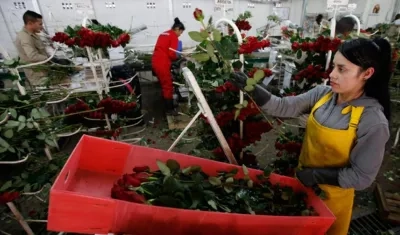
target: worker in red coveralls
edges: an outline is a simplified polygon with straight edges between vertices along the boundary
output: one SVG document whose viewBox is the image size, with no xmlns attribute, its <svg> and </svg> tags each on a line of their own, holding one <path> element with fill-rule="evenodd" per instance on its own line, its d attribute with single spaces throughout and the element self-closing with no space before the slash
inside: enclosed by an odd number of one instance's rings
<svg viewBox="0 0 400 235">
<path fill-rule="evenodd" d="M 181 53 L 179 53 L 182 49 L 182 43 L 178 39 L 185 29 L 183 23 L 177 18 L 175 18 L 174 23 L 170 30 L 162 33 L 158 38 L 154 51 L 152 59 L 152 67 L 153 71 L 156 75 L 160 83 L 162 89 L 162 93 L 167 111 L 167 115 L 177 115 L 174 105 L 173 98 L 173 79 L 171 73 L 171 66 L 172 62 L 178 59 Z"/>
</svg>

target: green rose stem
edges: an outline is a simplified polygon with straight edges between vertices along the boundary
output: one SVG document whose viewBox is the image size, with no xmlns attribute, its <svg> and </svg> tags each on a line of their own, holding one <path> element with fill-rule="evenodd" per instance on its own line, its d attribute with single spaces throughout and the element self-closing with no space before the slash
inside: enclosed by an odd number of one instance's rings
<svg viewBox="0 0 400 235">
<path fill-rule="evenodd" d="M 218 51 L 218 58 L 220 58 L 224 64 L 226 67 L 227 65 L 227 69 L 232 70 L 231 63 L 226 60 L 226 59 L 221 56 L 222 53 L 220 52 L 213 42 L 212 38 L 211 37 L 209 31 L 208 33 L 208 37 L 209 41 L 212 45 L 214 49 Z M 207 30 L 208 28 L 208 26 L 207 28 L 204 22 L 204 19 L 201 19 L 200 22 L 202 26 L 205 29 L 203 30 Z"/>
<path fill-rule="evenodd" d="M 221 53 L 218 49 L 213 43 L 212 38 L 211 40 L 210 34 L 208 37 L 210 41 L 210 43 L 212 43 L 214 48 L 218 51 L 218 56 L 223 62 L 227 67 L 230 70 L 232 70 L 231 63 L 229 63 L 226 59 L 221 56 L 220 57 Z M 272 126 L 273 126 L 272 123 L 262 111 L 259 106 L 255 103 L 254 99 L 244 90 L 242 90 L 249 98 L 255 105 L 258 110 L 262 115 L 267 122 Z M 204 20 L 201 20 L 200 22 L 202 26 L 206 31 L 207 28 L 205 24 L 204 25 Z M 280 128 L 277 132 L 282 135 L 284 136 L 282 137 L 288 140 L 283 134 L 285 134 L 284 133 Z"/>
<path fill-rule="evenodd" d="M 220 57 L 221 53 L 218 49 L 214 44 L 212 39 L 209 34 L 208 36 L 209 42 L 213 44 L 213 48 L 217 50 L 218 52 L 218 56 L 223 62 L 227 67 L 230 70 L 232 70 L 231 63 L 221 56 Z M 259 106 L 255 103 L 254 99 L 244 90 L 242 90 L 244 94 L 246 94 L 249 98 L 255 105 L 258 110 L 262 115 L 267 122 L 272 126 L 273 126 L 271 122 L 267 117 L 262 111 Z M 204 29 L 205 30 L 208 28 L 205 24 L 203 19 L 201 19 L 200 22 L 202 26 Z M 288 138 L 284 136 L 284 133 L 280 128 L 277 132 L 283 136 L 283 138 L 288 140 Z"/>
</svg>

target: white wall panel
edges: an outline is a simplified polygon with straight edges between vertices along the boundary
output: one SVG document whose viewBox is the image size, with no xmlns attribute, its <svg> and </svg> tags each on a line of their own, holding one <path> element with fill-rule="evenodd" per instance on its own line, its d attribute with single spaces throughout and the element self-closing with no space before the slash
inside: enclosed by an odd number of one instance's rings
<svg viewBox="0 0 400 235">
<path fill-rule="evenodd" d="M 386 22 L 388 23 L 392 21 L 392 16 L 394 9 L 396 0 L 387 0 L 383 2 L 384 1 L 374 0 L 368 0 L 364 9 L 363 20 L 364 18 L 365 27 L 372 27 L 379 23 Z M 381 5 L 380 6 L 380 12 L 377 14 L 372 14 L 373 7 L 377 4 Z"/>
<path fill-rule="evenodd" d="M 199 31 L 202 27 L 200 23 L 194 19 L 193 13 L 196 8 L 202 9 L 206 17 L 205 22 L 207 22 L 209 16 L 211 16 L 210 13 L 214 13 L 204 9 L 206 5 L 204 0 L 173 0 L 173 18 L 178 17 L 182 22 L 185 26 L 186 30 L 179 39 L 183 42 L 183 47 L 188 47 L 195 46 L 197 43 L 191 40 L 189 36 L 188 37 L 188 32 L 193 31 Z M 172 21 L 169 26 L 171 27 L 173 23 Z"/>
<path fill-rule="evenodd" d="M 0 5 L 3 16 L 0 23 L 1 28 L 0 29 L 1 40 L 1 44 L 6 48 L 11 57 L 17 56 L 17 52 L 15 47 L 14 42 L 16 35 L 22 28 L 24 24 L 22 17 L 24 13 L 28 10 L 37 11 L 34 7 L 31 0 L 27 1 L 15 0 L 0 0 Z"/>
<path fill-rule="evenodd" d="M 256 29 L 260 27 L 265 26 L 267 23 L 267 19 L 268 15 L 272 14 L 272 10 L 273 6 L 272 4 L 264 4 L 252 2 L 250 2 L 246 0 L 240 0 L 239 2 L 239 6 L 238 10 L 240 10 L 235 14 L 235 18 L 241 13 L 245 11 L 250 11 L 252 14 L 252 18 L 249 19 L 249 22 L 252 27 L 248 34 L 251 35 L 256 35 Z"/>
<path fill-rule="evenodd" d="M 282 7 L 289 7 L 289 20 L 294 23 L 300 25 L 302 16 L 303 14 L 303 0 L 290 0 L 292 1 L 284 2 L 282 3 Z"/>
<path fill-rule="evenodd" d="M 66 26 L 70 25 L 73 26 L 77 25 L 81 25 L 83 20 L 84 16 L 88 16 L 93 17 L 92 10 L 93 7 L 90 0 L 38 0 L 38 3 L 43 15 L 44 20 L 49 34 L 52 35 L 56 32 L 64 30 Z"/>
<path fill-rule="evenodd" d="M 167 0 L 123 0 L 105 1 L 114 3 L 114 7 L 107 7 L 104 0 L 92 0 L 97 18 L 100 23 L 108 23 L 113 24 L 125 30 L 136 27 L 143 24 L 147 25 L 147 30 L 141 32 L 133 36 L 131 43 L 138 45 L 149 44 L 155 44 L 159 34 L 171 27 L 173 22 L 169 18 L 169 8 Z"/>
<path fill-rule="evenodd" d="M 0 44 L 3 48 L 7 50 L 7 51 L 11 57 L 15 57 L 17 56 L 17 52 L 10 34 L 8 30 L 8 25 L 7 27 L 6 23 L 2 13 L 0 19 L 0 36 L 1 34 L 0 40 Z"/>
</svg>

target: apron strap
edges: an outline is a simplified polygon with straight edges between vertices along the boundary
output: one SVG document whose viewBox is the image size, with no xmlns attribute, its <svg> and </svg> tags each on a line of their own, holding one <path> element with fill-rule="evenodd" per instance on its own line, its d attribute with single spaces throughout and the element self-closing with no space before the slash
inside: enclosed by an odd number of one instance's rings
<svg viewBox="0 0 400 235">
<path fill-rule="evenodd" d="M 312 109 L 311 113 L 313 114 L 315 110 L 322 106 L 324 104 L 331 99 L 331 98 L 333 94 L 334 93 L 330 92 L 328 93 L 319 100 L 317 102 Z"/>
<path fill-rule="evenodd" d="M 361 118 L 362 112 L 363 114 L 364 107 L 358 107 L 352 106 L 351 117 L 350 115 L 349 129 L 357 129 L 359 122 Z"/>
</svg>

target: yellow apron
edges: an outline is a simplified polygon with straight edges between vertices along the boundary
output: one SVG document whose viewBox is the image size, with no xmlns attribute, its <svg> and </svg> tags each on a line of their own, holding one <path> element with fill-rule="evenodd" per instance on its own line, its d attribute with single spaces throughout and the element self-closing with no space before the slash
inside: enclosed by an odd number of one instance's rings
<svg viewBox="0 0 400 235">
<path fill-rule="evenodd" d="M 351 151 L 356 138 L 356 132 L 359 121 L 365 107 L 359 107 L 349 106 L 343 109 L 342 114 L 351 113 L 349 128 L 346 130 L 331 129 L 323 126 L 315 120 L 314 113 L 317 109 L 330 100 L 333 94 L 330 92 L 318 101 L 313 108 L 307 122 L 306 134 L 303 143 L 302 149 L 299 160 L 299 167 L 323 168 L 334 167 L 344 167 L 348 165 Z M 344 189 L 336 186 L 326 185 L 319 185 L 320 188 L 326 192 L 326 198 L 325 203 L 335 216 L 336 220 L 332 226 L 328 231 L 327 235 L 347 235 L 351 219 L 354 197 L 354 189 Z"/>
</svg>

